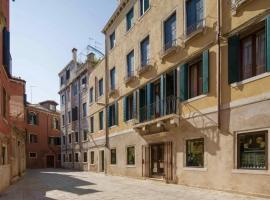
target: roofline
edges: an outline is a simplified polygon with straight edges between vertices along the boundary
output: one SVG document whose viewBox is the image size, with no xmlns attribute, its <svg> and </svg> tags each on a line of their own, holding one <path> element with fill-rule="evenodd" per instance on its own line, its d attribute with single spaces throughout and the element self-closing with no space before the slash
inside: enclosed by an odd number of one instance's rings
<svg viewBox="0 0 270 200">
<path fill-rule="evenodd" d="M 109 19 L 106 24 L 102 30 L 102 33 L 105 34 L 106 34 L 106 33 L 110 26 L 114 23 L 116 19 L 120 14 L 120 13 L 122 10 L 126 5 L 129 0 L 124 0 L 120 3 L 119 4 L 112 15 Z"/>
</svg>

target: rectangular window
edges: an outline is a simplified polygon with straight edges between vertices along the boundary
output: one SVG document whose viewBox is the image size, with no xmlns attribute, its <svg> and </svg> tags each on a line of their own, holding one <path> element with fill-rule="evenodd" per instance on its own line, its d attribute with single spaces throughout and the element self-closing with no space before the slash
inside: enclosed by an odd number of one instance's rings
<svg viewBox="0 0 270 200">
<path fill-rule="evenodd" d="M 110 36 L 110 47 L 111 49 L 115 47 L 116 40 L 115 33 L 114 31 Z"/>
<path fill-rule="evenodd" d="M 88 130 L 86 128 L 83 132 L 84 141 L 87 141 L 88 137 Z"/>
<path fill-rule="evenodd" d="M 29 112 L 28 115 L 28 124 L 35 125 L 39 124 L 38 123 L 38 114 L 37 114 L 33 112 Z"/>
<path fill-rule="evenodd" d="M 77 106 L 73 108 L 72 109 L 72 121 L 77 121 L 78 119 L 78 107 Z"/>
<path fill-rule="evenodd" d="M 116 151 L 115 147 L 114 149 L 111 149 L 111 164 L 114 165 L 117 163 Z"/>
<path fill-rule="evenodd" d="M 135 165 L 135 147 L 133 146 L 129 146 L 131 147 L 127 147 L 127 165 Z"/>
<path fill-rule="evenodd" d="M 86 117 L 87 115 L 87 104 L 85 103 L 83 103 L 83 117 Z"/>
<path fill-rule="evenodd" d="M 102 111 L 100 112 L 99 113 L 99 130 L 103 130 L 104 126 L 103 121 L 104 120 L 103 117 L 104 119 L 103 115 L 103 111 Z"/>
<path fill-rule="evenodd" d="M 78 143 L 79 141 L 79 133 L 77 132 L 75 132 L 75 142 Z"/>
<path fill-rule="evenodd" d="M 67 69 L 66 72 L 66 80 L 69 80 L 70 76 L 70 69 Z"/>
<path fill-rule="evenodd" d="M 53 118 L 52 123 L 52 125 L 53 129 L 59 130 L 59 120 L 57 118 Z"/>
<path fill-rule="evenodd" d="M 61 145 L 61 141 L 60 137 L 48 137 L 48 144 L 52 145 L 56 145 L 57 146 Z"/>
<path fill-rule="evenodd" d="M 37 153 L 33 152 L 30 152 L 29 154 L 29 158 L 37 158 Z"/>
<path fill-rule="evenodd" d="M 94 164 L 94 151 L 91 151 L 90 155 L 91 157 L 90 156 L 91 161 L 90 159 L 90 164 Z"/>
<path fill-rule="evenodd" d="M 128 31 L 133 27 L 134 23 L 134 9 L 133 6 L 127 14 L 126 17 L 126 30 Z"/>
<path fill-rule="evenodd" d="M 197 139 L 189 140 L 186 141 L 186 167 L 198 167 L 203 168 L 204 166 L 204 140 L 202 137 L 201 139 Z"/>
<path fill-rule="evenodd" d="M 103 79 L 100 79 L 99 82 L 98 86 L 99 84 L 99 96 L 102 96 L 103 94 Z"/>
<path fill-rule="evenodd" d="M 64 105 L 65 103 L 65 95 L 62 95 L 61 98 L 61 104 Z"/>
<path fill-rule="evenodd" d="M 259 131 L 261 132 L 257 132 L 238 134 L 237 140 L 238 160 L 238 169 L 250 169 L 263 170 L 267 170 L 268 166 L 267 150 L 267 146 L 268 136 L 267 131 Z"/>
<path fill-rule="evenodd" d="M 173 13 L 164 23 L 164 49 L 165 51 L 171 48 L 176 45 L 176 13 Z"/>
<path fill-rule="evenodd" d="M 75 162 L 79 162 L 79 153 L 75 153 Z"/>
<path fill-rule="evenodd" d="M 117 103 L 113 103 L 115 104 L 110 105 L 108 109 L 109 111 L 108 115 L 109 121 L 108 126 L 111 127 L 117 125 L 118 116 L 117 112 L 118 114 L 118 108 Z"/>
<path fill-rule="evenodd" d="M 38 136 L 34 134 L 29 134 L 29 142 L 30 144 L 37 143 L 38 143 Z"/>
<path fill-rule="evenodd" d="M 70 134 L 68 135 L 69 141 L 69 143 L 72 143 L 72 135 Z"/>
<path fill-rule="evenodd" d="M 115 84 L 115 67 L 113 67 L 110 71 L 110 87 L 111 91 L 115 90 L 116 89 Z"/>
<path fill-rule="evenodd" d="M 60 81 L 61 87 L 64 83 L 64 76 L 61 76 L 60 79 Z"/>
<path fill-rule="evenodd" d="M 62 126 L 65 126 L 65 115 L 62 115 Z"/>
<path fill-rule="evenodd" d="M 70 89 L 69 86 L 66 92 L 67 103 L 68 102 L 70 102 Z"/>
<path fill-rule="evenodd" d="M 197 30 L 203 26 L 204 11 L 203 4 L 203 0 L 187 0 L 186 3 L 186 34 L 188 35 Z"/>
<path fill-rule="evenodd" d="M 132 50 L 127 56 L 127 76 L 130 77 L 134 75 L 134 50 Z"/>
<path fill-rule="evenodd" d="M 87 162 L 87 152 L 84 152 L 83 157 L 83 162 Z"/>
<path fill-rule="evenodd" d="M 149 36 L 148 36 L 141 42 L 140 46 L 141 58 L 141 67 L 143 67 L 149 64 L 150 54 Z"/>
<path fill-rule="evenodd" d="M 63 136 L 63 145 L 66 145 L 66 136 Z"/>
<path fill-rule="evenodd" d="M 77 84 L 77 82 L 76 82 L 72 84 L 72 90 L 73 96 L 76 96 L 78 91 Z"/>
<path fill-rule="evenodd" d="M 72 154 L 70 152 L 69 157 L 69 162 L 72 162 Z"/>
<path fill-rule="evenodd" d="M 241 80 L 244 80 L 255 76 L 266 72 L 266 52 L 265 45 L 266 47 L 265 29 L 258 31 L 242 39 L 241 40 L 241 70 Z"/>
<path fill-rule="evenodd" d="M 203 92 L 203 85 L 202 68 L 202 59 L 191 64 L 189 64 L 189 98 L 192 98 L 201 95 Z"/>
<path fill-rule="evenodd" d="M 151 0 L 140 0 L 140 16 L 144 15 L 145 12 L 149 9 L 150 5 L 149 1 Z"/>
<path fill-rule="evenodd" d="M 84 85 L 86 85 L 87 81 L 87 79 L 85 75 L 81 80 L 81 84 Z"/>
<path fill-rule="evenodd" d="M 91 87 L 89 93 L 89 102 L 92 103 L 93 101 L 93 87 Z"/>
<path fill-rule="evenodd" d="M 71 123 L 71 111 L 68 111 L 68 123 Z"/>
<path fill-rule="evenodd" d="M 90 132 L 93 133 L 94 133 L 94 116 L 91 116 L 90 119 Z"/>
<path fill-rule="evenodd" d="M 133 94 L 132 94 L 126 97 L 126 105 L 125 103 L 126 108 L 125 109 L 126 121 L 130 120 L 135 118 L 135 112 L 134 114 L 133 109 L 134 101 L 133 103 L 134 99 Z"/>
</svg>

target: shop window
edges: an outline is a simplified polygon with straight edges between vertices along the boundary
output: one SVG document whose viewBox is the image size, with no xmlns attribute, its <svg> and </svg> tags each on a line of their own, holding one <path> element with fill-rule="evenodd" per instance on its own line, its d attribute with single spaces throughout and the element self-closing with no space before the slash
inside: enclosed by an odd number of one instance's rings
<svg viewBox="0 0 270 200">
<path fill-rule="evenodd" d="M 114 148 L 115 149 L 111 149 L 111 164 L 114 165 L 115 165 L 117 160 L 116 157 L 116 149 Z"/>
<path fill-rule="evenodd" d="M 91 158 L 90 163 L 90 164 L 94 164 L 94 151 L 91 151 L 90 156 L 91 156 L 90 160 Z"/>
<path fill-rule="evenodd" d="M 84 152 L 83 156 L 84 160 L 84 162 L 87 162 L 87 152 Z"/>
<path fill-rule="evenodd" d="M 131 147 L 127 147 L 127 165 L 135 165 L 135 147 L 133 146 L 129 146 Z"/>
<path fill-rule="evenodd" d="M 187 140 L 186 143 L 186 167 L 199 167 L 203 168 L 204 166 L 204 139 L 193 139 L 191 140 Z"/>
</svg>

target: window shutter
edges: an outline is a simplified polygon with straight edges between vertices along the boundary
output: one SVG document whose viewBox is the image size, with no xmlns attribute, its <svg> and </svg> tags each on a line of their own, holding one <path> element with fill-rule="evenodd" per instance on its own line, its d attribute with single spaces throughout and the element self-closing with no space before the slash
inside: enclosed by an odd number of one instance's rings
<svg viewBox="0 0 270 200">
<path fill-rule="evenodd" d="M 132 106 L 133 110 L 133 115 L 135 119 L 137 116 L 137 91 L 134 91 L 133 94 L 133 108 Z"/>
<path fill-rule="evenodd" d="M 127 108 L 126 110 L 127 106 L 127 98 L 126 95 L 123 99 L 123 116 L 124 122 L 127 121 Z"/>
<path fill-rule="evenodd" d="M 188 64 L 185 64 L 181 65 L 179 72 L 180 73 L 179 78 L 180 76 L 180 101 L 184 101 L 188 99 Z"/>
<path fill-rule="evenodd" d="M 147 119 L 150 119 L 151 118 L 152 110 L 154 110 L 150 107 L 153 105 L 151 105 L 153 102 L 153 85 L 152 83 L 148 83 L 147 86 Z"/>
<path fill-rule="evenodd" d="M 266 62 L 266 68 L 267 72 L 270 72 L 270 16 L 268 16 L 266 20 L 266 57 L 267 61 Z"/>
<path fill-rule="evenodd" d="M 144 13 L 149 7 L 149 0 L 144 0 Z"/>
<path fill-rule="evenodd" d="M 118 102 L 115 102 L 115 125 L 118 125 Z"/>
<path fill-rule="evenodd" d="M 164 108 L 165 102 L 164 103 L 165 99 L 165 85 L 166 75 L 161 75 L 160 84 L 160 98 L 161 104 L 160 102 L 161 110 L 161 116 L 162 116 L 164 115 L 166 111 L 165 110 L 165 106 Z"/>
<path fill-rule="evenodd" d="M 239 81 L 239 72 L 240 64 L 239 60 L 240 56 L 240 40 L 238 36 L 237 35 L 230 37 L 228 40 L 228 59 L 229 57 L 228 64 L 228 80 L 229 84 Z"/>
<path fill-rule="evenodd" d="M 202 69 L 203 77 L 203 94 L 207 94 L 209 91 L 209 50 L 205 50 L 203 53 L 203 65 Z"/>
</svg>

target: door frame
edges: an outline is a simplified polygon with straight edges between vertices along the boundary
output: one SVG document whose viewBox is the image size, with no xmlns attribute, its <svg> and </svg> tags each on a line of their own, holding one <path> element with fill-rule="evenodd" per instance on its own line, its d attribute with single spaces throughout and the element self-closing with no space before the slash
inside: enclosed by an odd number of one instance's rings
<svg viewBox="0 0 270 200">
<path fill-rule="evenodd" d="M 56 162 L 55 155 L 51 154 L 47 154 L 46 157 L 46 168 L 50 168 L 48 166 L 48 157 L 51 156 L 53 157 L 53 168 L 56 168 Z"/>
<path fill-rule="evenodd" d="M 158 143 L 154 143 L 149 145 L 150 146 L 149 151 L 149 177 L 152 178 L 164 179 L 166 176 L 166 172 L 165 167 L 166 169 L 165 153 L 166 143 L 162 142 Z M 163 156 L 164 170 L 163 175 L 153 175 L 152 166 L 153 162 L 152 157 L 152 150 L 153 146 L 160 146 L 162 145 L 163 147 Z"/>
<path fill-rule="evenodd" d="M 105 172 L 105 150 L 103 149 L 101 150 L 99 150 L 99 154 L 98 158 L 99 156 L 98 163 L 98 172 L 103 173 Z M 103 157 L 102 155 L 103 153 Z"/>
</svg>

